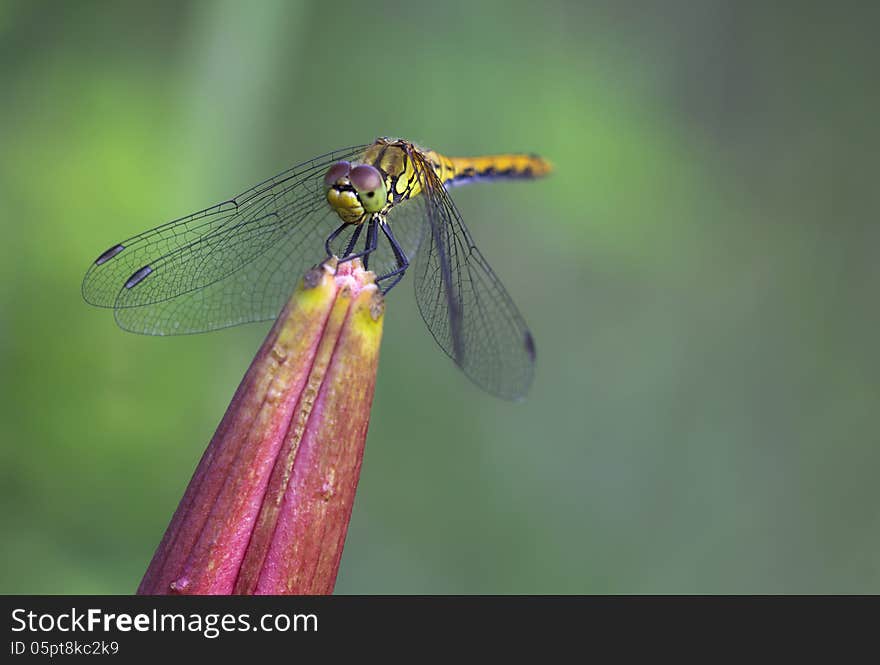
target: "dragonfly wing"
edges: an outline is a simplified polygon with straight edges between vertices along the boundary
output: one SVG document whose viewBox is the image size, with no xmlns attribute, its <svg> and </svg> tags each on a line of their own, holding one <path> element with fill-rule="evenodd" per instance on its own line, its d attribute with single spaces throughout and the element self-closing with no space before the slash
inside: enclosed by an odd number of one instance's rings
<svg viewBox="0 0 880 665">
<path fill-rule="evenodd" d="M 204 331 L 275 316 L 278 311 L 269 312 L 264 301 L 276 303 L 278 290 L 295 283 L 305 269 L 323 257 L 322 243 L 331 222 L 323 191 L 323 176 L 330 165 L 339 160 L 355 158 L 363 153 L 365 145 L 329 153 L 294 167 L 250 189 L 231 200 L 147 231 L 111 247 L 95 261 L 84 277 L 82 293 L 88 303 L 116 309 L 116 319 L 124 329 L 153 334 L 169 334 Z"/>
<path fill-rule="evenodd" d="M 297 217 L 295 229 L 283 227 L 271 235 L 276 241 L 234 271 L 200 288 L 187 290 L 172 298 L 137 306 L 118 306 L 114 313 L 117 322 L 122 329 L 142 334 L 163 335 L 199 333 L 251 322 L 275 319 L 305 271 L 324 257 L 323 242 L 340 218 L 326 205 L 310 213 Z M 120 300 L 128 293 L 124 289 L 120 294 Z"/>
<path fill-rule="evenodd" d="M 388 216 L 388 222 L 395 238 L 408 258 L 412 260 L 415 256 L 426 232 L 428 225 L 426 221 L 428 216 L 427 205 L 427 197 L 417 196 L 393 207 Z"/>
<path fill-rule="evenodd" d="M 525 322 L 506 290 L 474 243 L 455 206 L 436 174 L 425 161 L 419 159 L 419 171 L 429 226 L 419 248 L 415 269 L 415 283 L 416 297 L 421 314 L 436 341 L 472 381 L 492 394 L 509 399 L 520 399 L 526 394 L 533 378 L 535 357 L 534 342 Z"/>
</svg>

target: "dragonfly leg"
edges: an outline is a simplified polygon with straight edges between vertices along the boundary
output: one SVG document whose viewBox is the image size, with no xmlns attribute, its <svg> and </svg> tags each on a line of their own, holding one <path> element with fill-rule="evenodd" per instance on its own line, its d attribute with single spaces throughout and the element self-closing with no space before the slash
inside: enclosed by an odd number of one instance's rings
<svg viewBox="0 0 880 665">
<path fill-rule="evenodd" d="M 357 238 L 356 236 L 349 242 L 350 247 L 345 256 L 340 258 L 340 263 L 358 258 L 363 258 L 364 268 L 368 268 L 368 260 L 369 254 L 376 250 L 378 237 L 377 235 L 376 222 L 375 218 L 369 221 L 368 226 L 367 237 L 365 242 L 364 251 L 353 254 L 349 252 Z M 363 226 L 363 223 L 354 234 L 359 235 L 360 230 Z"/>
<path fill-rule="evenodd" d="M 345 229 L 348 225 L 348 223 L 343 223 L 329 235 L 325 241 L 325 248 L 326 254 L 328 258 L 332 256 L 333 252 L 330 247 L 331 242 L 341 234 Z"/>
<path fill-rule="evenodd" d="M 359 224 L 355 229 L 343 255 L 343 257 L 349 256 L 353 251 L 359 237 L 365 225 Z"/>
<path fill-rule="evenodd" d="M 403 277 L 409 265 L 409 261 L 392 232 L 390 227 L 385 223 L 381 223 L 381 229 L 389 242 L 397 262 L 398 268 L 376 279 L 377 283 L 387 279 L 394 278 L 387 286 L 382 287 L 382 293 L 385 294 L 393 288 Z"/>
<path fill-rule="evenodd" d="M 376 250 L 378 241 L 377 224 L 376 218 L 375 217 L 370 220 L 365 247 L 363 254 L 363 263 L 365 271 L 369 269 L 369 257 L 372 252 Z"/>
</svg>

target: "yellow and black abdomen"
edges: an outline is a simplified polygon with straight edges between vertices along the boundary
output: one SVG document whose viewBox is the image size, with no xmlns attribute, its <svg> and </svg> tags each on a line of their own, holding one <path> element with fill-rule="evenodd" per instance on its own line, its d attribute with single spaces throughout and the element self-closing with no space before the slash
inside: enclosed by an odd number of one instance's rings
<svg viewBox="0 0 880 665">
<path fill-rule="evenodd" d="M 528 179 L 540 177 L 546 175 L 552 171 L 552 165 L 546 160 L 536 155 L 530 154 L 503 154 L 497 155 L 473 157 L 459 157 L 441 158 L 440 176 L 442 181 L 449 185 L 463 184 L 471 181 L 503 179 Z"/>
</svg>

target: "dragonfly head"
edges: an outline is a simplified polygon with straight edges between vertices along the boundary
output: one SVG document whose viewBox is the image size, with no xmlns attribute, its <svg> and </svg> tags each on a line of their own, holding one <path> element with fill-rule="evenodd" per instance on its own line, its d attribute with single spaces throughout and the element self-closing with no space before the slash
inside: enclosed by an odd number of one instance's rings
<svg viewBox="0 0 880 665">
<path fill-rule="evenodd" d="M 383 176 L 377 168 L 367 164 L 352 166 L 348 161 L 341 161 L 332 165 L 328 170 L 324 179 L 327 201 L 343 221 L 350 223 L 361 223 L 367 215 L 378 212 L 384 207 L 387 201 L 387 192 Z"/>
</svg>

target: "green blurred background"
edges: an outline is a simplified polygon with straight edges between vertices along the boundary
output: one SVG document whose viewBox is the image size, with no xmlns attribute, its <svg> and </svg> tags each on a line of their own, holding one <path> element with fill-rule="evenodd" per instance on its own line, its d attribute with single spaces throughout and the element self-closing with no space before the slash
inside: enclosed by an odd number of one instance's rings
<svg viewBox="0 0 880 665">
<path fill-rule="evenodd" d="M 0 386 L 0 500 L 2 507 L 0 593 L 128 593 L 134 591 L 198 460 L 269 324 L 183 338 L 145 338 L 119 331 L 108 312 L 90 308 L 80 298 L 81 276 L 97 254 L 125 236 L 228 197 L 300 160 L 382 135 L 403 136 L 453 155 L 535 150 L 554 161 L 559 171 L 548 181 L 459 188 L 454 195 L 479 244 L 529 320 L 538 346 L 538 373 L 528 401 L 510 405 L 480 393 L 439 352 L 420 321 L 408 282 L 391 296 L 365 464 L 336 591 L 346 593 L 880 592 L 880 433 L 878 103 L 876 10 L 722 2 L 332 2 L 67 3 L 0 0 Z"/>
</svg>

